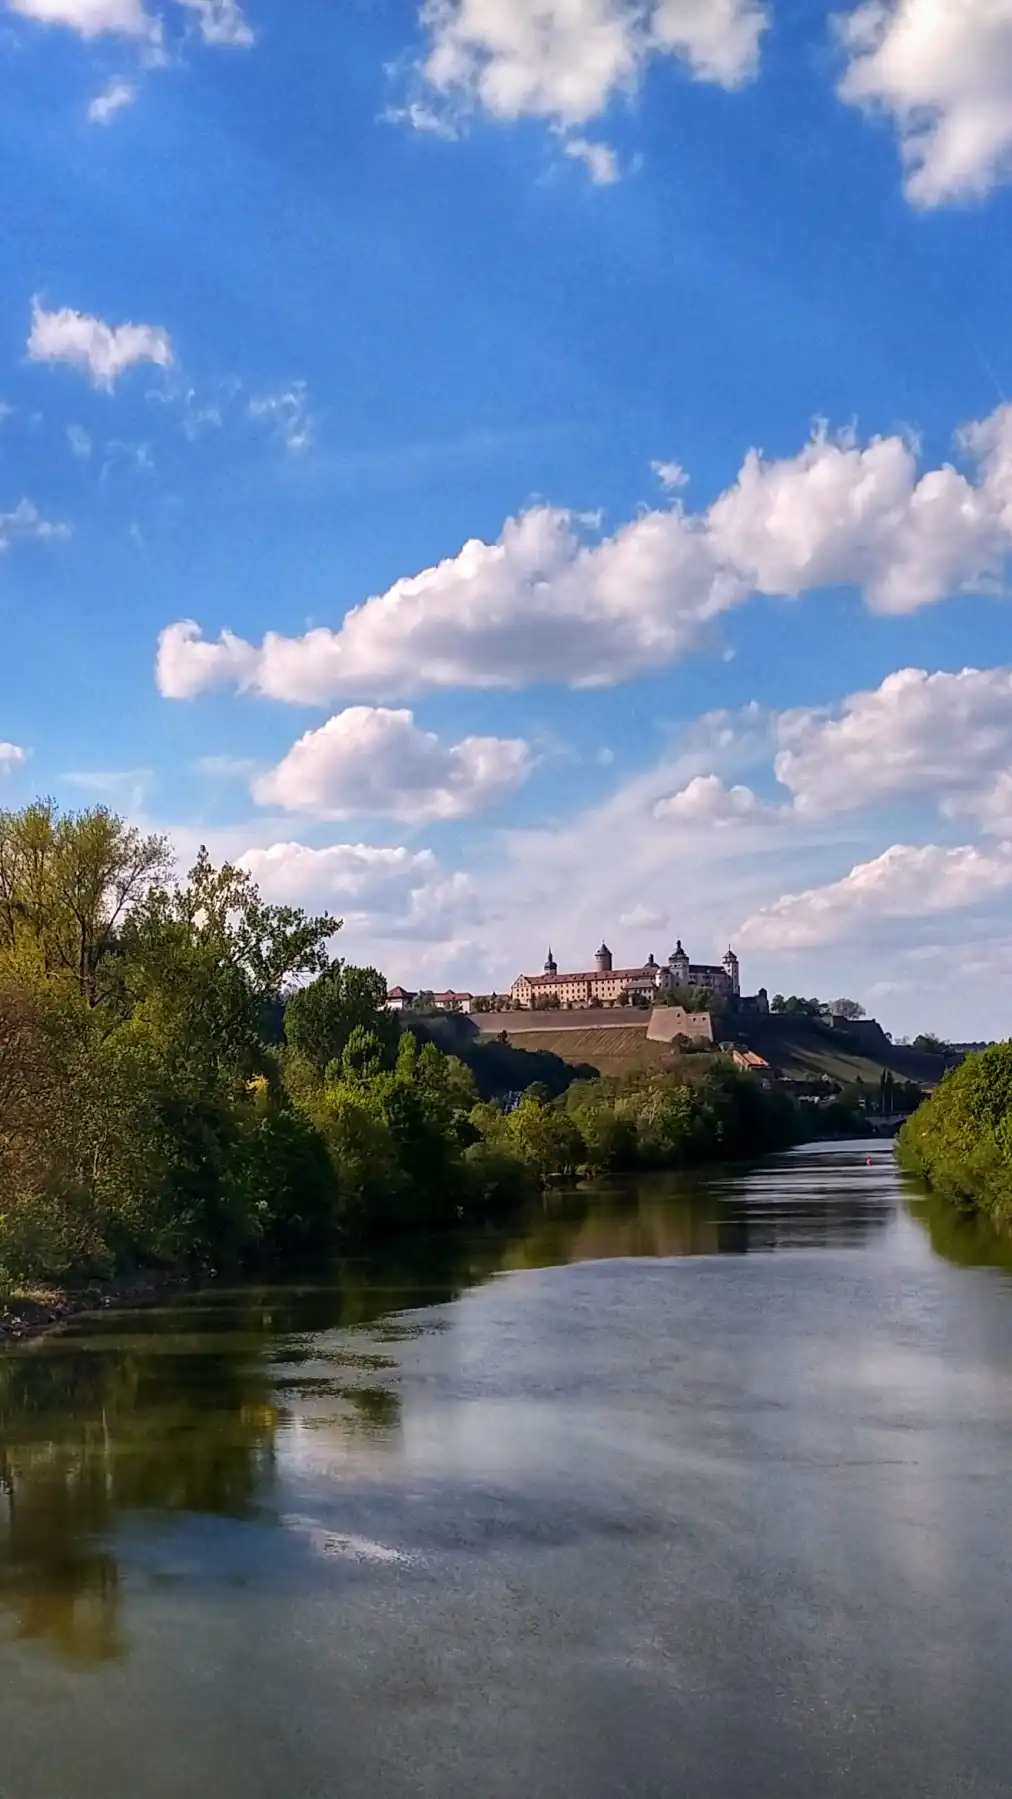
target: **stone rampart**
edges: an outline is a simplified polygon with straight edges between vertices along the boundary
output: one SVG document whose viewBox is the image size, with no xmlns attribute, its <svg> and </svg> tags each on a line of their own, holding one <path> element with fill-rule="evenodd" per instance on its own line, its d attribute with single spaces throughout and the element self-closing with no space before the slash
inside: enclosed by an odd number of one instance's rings
<svg viewBox="0 0 1012 1799">
<path fill-rule="evenodd" d="M 647 1009 L 632 1007 L 595 1007 L 553 1010 L 526 1010 L 472 1015 L 472 1021 L 481 1036 L 499 1036 L 502 1032 L 530 1034 L 540 1031 L 555 1033 L 568 1030 L 583 1031 L 594 1029 L 621 1028 L 626 1030 L 640 1026 L 646 1034 L 651 1014 Z"/>
<path fill-rule="evenodd" d="M 680 1007 L 667 1006 L 654 1008 L 650 1015 L 647 1039 L 652 1042 L 671 1043 L 681 1035 L 693 1041 L 713 1043 L 714 1039 L 712 1018 L 709 1012 L 690 1012 Z"/>
<path fill-rule="evenodd" d="M 714 1042 L 712 1016 L 705 1012 L 689 1012 L 680 1007 L 664 1006 L 648 1010 L 636 1007 L 588 1008 L 513 1011 L 501 1013 L 474 1014 L 471 1022 L 482 1037 L 498 1036 L 502 1033 L 531 1035 L 540 1031 L 553 1033 L 607 1029 L 641 1029 L 649 1041 L 669 1044 L 681 1035 L 698 1042 Z"/>
</svg>

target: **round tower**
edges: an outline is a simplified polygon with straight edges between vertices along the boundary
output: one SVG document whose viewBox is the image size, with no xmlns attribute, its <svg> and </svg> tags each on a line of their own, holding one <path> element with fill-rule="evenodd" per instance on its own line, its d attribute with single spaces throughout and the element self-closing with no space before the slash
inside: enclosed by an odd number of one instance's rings
<svg viewBox="0 0 1012 1799">
<path fill-rule="evenodd" d="M 601 946 L 596 954 L 595 963 L 597 973 L 602 975 L 609 974 L 613 971 L 613 961 L 612 952 L 603 941 Z"/>
</svg>

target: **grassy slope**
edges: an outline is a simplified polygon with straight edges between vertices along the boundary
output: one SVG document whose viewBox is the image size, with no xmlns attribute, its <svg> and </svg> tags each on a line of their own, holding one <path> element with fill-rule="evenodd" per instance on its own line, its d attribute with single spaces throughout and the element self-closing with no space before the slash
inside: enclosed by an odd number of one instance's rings
<svg viewBox="0 0 1012 1799">
<path fill-rule="evenodd" d="M 936 1085 L 944 1070 L 943 1058 L 889 1043 L 884 1037 L 874 1048 L 849 1042 L 843 1034 L 808 1019 L 748 1019 L 746 1030 L 749 1045 L 790 1079 L 810 1079 L 824 1073 L 842 1084 L 878 1085 L 883 1071 L 891 1072 L 896 1078 L 913 1080 L 926 1085 Z"/>
<path fill-rule="evenodd" d="M 806 1081 L 824 1074 L 845 1086 L 860 1084 L 877 1089 L 883 1070 L 896 1076 L 934 1086 L 941 1077 L 944 1067 L 940 1057 L 889 1044 L 884 1038 L 873 1048 L 848 1042 L 840 1033 L 809 1020 L 769 1017 L 738 1021 L 737 1035 L 787 1078 Z M 677 1049 L 647 1041 L 644 1024 L 601 1029 L 524 1032 L 510 1030 L 510 1041 L 519 1048 L 549 1050 L 571 1063 L 587 1063 L 605 1074 L 617 1074 L 641 1068 L 669 1069 L 680 1061 Z"/>
<path fill-rule="evenodd" d="M 570 1063 L 591 1065 L 607 1076 L 641 1068 L 660 1069 L 673 1066 L 679 1056 L 669 1045 L 647 1042 L 645 1025 L 630 1027 L 528 1032 L 511 1031 L 509 1035 L 511 1044 L 526 1050 L 548 1050 Z"/>
</svg>

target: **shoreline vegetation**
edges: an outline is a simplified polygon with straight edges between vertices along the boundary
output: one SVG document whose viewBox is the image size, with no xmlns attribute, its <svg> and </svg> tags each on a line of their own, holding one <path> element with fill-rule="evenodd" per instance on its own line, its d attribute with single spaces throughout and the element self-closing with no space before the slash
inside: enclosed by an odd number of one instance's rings
<svg viewBox="0 0 1012 1799">
<path fill-rule="evenodd" d="M 981 1215 L 1003 1229 L 1012 1225 L 1012 1043 L 1002 1043 L 968 1055 L 958 1068 L 953 1069 L 902 1128 L 896 1143 L 901 1166 L 962 1212 Z"/>
<path fill-rule="evenodd" d="M 483 1044 L 467 1062 L 405 1026 L 387 1007 L 384 977 L 332 957 L 339 920 L 265 902 L 248 873 L 201 855 L 184 883 L 174 884 L 168 846 L 103 808 L 66 814 L 48 800 L 0 816 L 0 1321 L 58 1323 L 76 1299 L 160 1289 L 159 1283 L 250 1271 L 418 1231 L 501 1216 L 554 1184 L 604 1172 L 674 1169 L 763 1155 L 803 1136 L 798 1108 L 718 1057 L 704 1068 L 599 1079 L 554 1057 Z"/>
</svg>

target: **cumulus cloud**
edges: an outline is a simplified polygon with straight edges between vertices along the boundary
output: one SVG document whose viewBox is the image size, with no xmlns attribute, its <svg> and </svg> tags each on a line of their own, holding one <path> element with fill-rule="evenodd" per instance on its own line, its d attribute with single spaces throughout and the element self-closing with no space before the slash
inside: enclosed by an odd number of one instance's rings
<svg viewBox="0 0 1012 1799">
<path fill-rule="evenodd" d="M 161 20 L 147 9 L 143 0 L 0 0 L 16 13 L 40 23 L 68 28 L 87 38 L 110 34 L 150 40 L 157 45 L 161 37 Z M 239 0 L 176 0 L 176 4 L 195 16 L 196 25 L 203 40 L 210 45 L 249 47 L 255 40 L 255 36 L 245 17 Z M 101 121 L 118 108 L 115 103 L 106 114 L 93 112 L 91 116 Z M 134 97 L 132 90 L 128 100 L 119 100 L 118 105 L 128 104 Z M 110 93 L 127 84 L 114 83 Z"/>
<path fill-rule="evenodd" d="M 1009 409 L 1003 407 L 1000 438 L 984 447 L 983 465 L 977 484 L 949 464 L 919 477 L 913 448 L 898 435 L 875 439 L 863 449 L 848 434 L 834 439 L 821 429 L 799 455 L 772 462 L 750 451 L 735 485 L 710 508 L 707 525 L 718 549 L 750 588 L 764 594 L 796 596 L 815 587 L 859 584 L 872 611 L 902 614 L 996 575 L 1012 540 L 1003 514 L 1012 455 Z"/>
<path fill-rule="evenodd" d="M 523 783 L 532 768 L 528 746 L 522 740 L 472 737 L 448 747 L 433 733 L 418 728 L 410 712 L 354 706 L 333 717 L 321 728 L 305 733 L 276 767 L 254 782 L 254 796 L 260 804 L 338 821 L 360 813 L 390 817 L 413 823 L 464 818 L 486 811 Z"/>
<path fill-rule="evenodd" d="M 949 816 L 972 816 L 1001 831 L 1012 827 L 1009 802 L 1012 779 L 1012 667 L 981 670 L 970 668 L 954 673 L 908 668 L 889 675 L 878 688 L 852 694 L 835 710 L 801 709 L 782 714 L 775 727 L 780 748 L 774 763 L 777 778 L 792 792 L 798 812 L 825 815 L 919 795 L 934 802 Z"/>
<path fill-rule="evenodd" d="M 496 543 L 470 541 L 455 557 L 406 579 L 348 614 L 339 631 L 319 627 L 294 640 L 270 633 L 258 648 L 226 631 L 216 644 L 205 640 L 192 620 L 170 626 L 160 637 L 158 680 L 165 697 L 186 698 L 206 687 L 231 683 L 280 699 L 319 702 L 344 693 L 387 698 L 442 686 L 519 687 L 536 680 L 563 681 L 578 688 L 607 684 L 673 659 L 699 643 L 708 618 L 738 595 L 738 585 L 715 568 L 706 539 L 674 511 L 648 514 L 600 542 L 589 542 L 578 521 L 560 509 L 537 507 L 508 522 Z"/>
<path fill-rule="evenodd" d="M 0 512 L 0 553 L 4 552 L 17 540 L 64 540 L 72 534 L 68 524 L 47 520 L 32 501 L 24 499 L 10 512 Z"/>
<path fill-rule="evenodd" d="M 727 785 L 717 774 L 697 775 L 681 790 L 657 801 L 653 811 L 656 818 L 709 828 L 723 828 L 744 822 L 755 823 L 771 821 L 780 815 L 780 809 L 761 800 L 752 789 L 744 785 Z"/>
<path fill-rule="evenodd" d="M 88 121 L 97 124 L 108 124 L 116 115 L 136 102 L 138 95 L 137 87 L 133 82 L 122 79 L 115 79 L 99 94 L 90 103 L 87 110 Z"/>
<path fill-rule="evenodd" d="M 921 919 L 990 901 L 1012 888 L 1012 845 L 1004 843 L 987 853 L 972 846 L 956 847 L 894 845 L 874 859 L 854 866 L 842 879 L 795 894 L 788 894 L 750 916 L 738 931 L 739 942 L 753 950 L 780 951 L 806 950 L 863 937 L 881 921 Z"/>
<path fill-rule="evenodd" d="M 908 195 L 915 204 L 930 207 L 957 198 L 983 194 L 1012 171 L 1012 0 L 866 0 L 839 23 L 849 60 L 839 91 L 846 101 L 891 115 L 899 132 Z"/>
<path fill-rule="evenodd" d="M 757 0 L 510 0 L 425 0 L 420 12 L 429 43 L 420 71 L 429 90 L 450 104 L 466 109 L 478 106 L 501 120 L 535 114 L 569 128 L 582 125 L 604 113 L 615 96 L 635 92 L 649 63 L 657 57 L 678 57 L 695 77 L 732 90 L 756 74 L 766 13 Z"/>
<path fill-rule="evenodd" d="M 15 769 L 23 765 L 27 759 L 27 752 L 23 747 L 3 740 L 0 744 L 0 774 L 10 774 Z"/>
<path fill-rule="evenodd" d="M 8 7 L 16 13 L 41 23 L 67 27 L 87 38 L 109 33 L 141 38 L 151 36 L 155 24 L 140 0 L 5 0 Z"/>
<path fill-rule="evenodd" d="M 318 627 L 295 639 L 269 632 L 258 647 L 227 631 L 212 643 L 191 620 L 170 625 L 159 640 L 158 677 L 163 695 L 184 699 L 208 687 L 231 684 L 279 699 L 315 703 L 342 696 L 390 699 L 444 686 L 517 687 L 544 681 L 586 688 L 615 683 L 674 661 L 704 644 L 720 615 L 755 592 L 789 598 L 833 584 L 858 585 L 871 610 L 906 613 L 956 592 L 997 587 L 1012 540 L 1012 407 L 1005 406 L 960 434 L 960 446 L 973 465 L 968 475 L 949 465 L 919 474 L 915 450 L 900 436 L 874 439 L 866 445 L 819 430 L 797 455 L 772 461 L 751 450 L 734 484 L 705 511 L 688 514 L 678 502 L 644 512 L 604 537 L 571 511 L 540 504 L 509 520 L 494 543 L 472 539 L 453 557 L 395 584 L 348 613 L 339 629 Z"/>
<path fill-rule="evenodd" d="M 329 910 L 344 914 L 347 922 L 369 923 L 380 937 L 411 933 L 421 937 L 438 935 L 466 913 L 473 900 L 470 881 L 461 871 L 446 871 L 430 850 L 343 843 L 318 849 L 295 842 L 278 842 L 267 846 L 251 848 L 238 858 L 239 864 L 250 872 L 267 898 L 275 903 L 300 905 L 312 910 Z"/>
<path fill-rule="evenodd" d="M 119 377 L 131 366 L 146 363 L 165 369 L 173 364 L 173 352 L 170 337 L 164 329 L 153 325 L 128 323 L 113 327 L 98 318 L 67 308 L 50 312 L 35 300 L 27 352 L 33 361 L 63 362 L 90 375 L 95 386 L 111 391 Z"/>
</svg>

